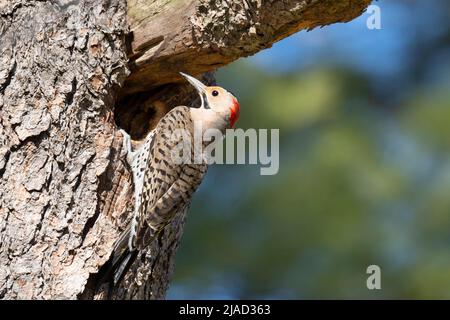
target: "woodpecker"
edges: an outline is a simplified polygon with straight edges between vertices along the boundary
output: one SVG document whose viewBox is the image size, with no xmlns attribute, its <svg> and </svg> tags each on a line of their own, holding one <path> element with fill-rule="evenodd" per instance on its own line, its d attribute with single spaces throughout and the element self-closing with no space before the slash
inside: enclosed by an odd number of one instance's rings
<svg viewBox="0 0 450 320">
<path fill-rule="evenodd" d="M 177 106 L 167 113 L 147 136 L 139 148 L 133 151 L 129 134 L 122 130 L 124 155 L 133 173 L 133 179 L 135 202 L 133 220 L 118 240 L 113 251 L 110 268 L 106 276 L 114 288 L 136 256 L 138 252 L 150 244 L 164 227 L 171 222 L 174 217 L 188 210 L 193 195 L 200 184 L 206 172 L 208 166 L 205 160 L 200 163 L 179 163 L 172 160 L 171 153 L 181 141 L 171 138 L 171 134 L 178 129 L 188 133 L 190 137 L 194 137 L 195 126 L 200 125 L 203 131 L 210 129 L 217 129 L 223 132 L 228 128 L 232 128 L 239 117 L 239 104 L 235 96 L 223 88 L 216 86 L 206 86 L 194 77 L 180 72 L 187 81 L 195 87 L 200 97 L 201 104 L 197 107 Z M 194 148 L 189 148 L 193 154 Z"/>
</svg>

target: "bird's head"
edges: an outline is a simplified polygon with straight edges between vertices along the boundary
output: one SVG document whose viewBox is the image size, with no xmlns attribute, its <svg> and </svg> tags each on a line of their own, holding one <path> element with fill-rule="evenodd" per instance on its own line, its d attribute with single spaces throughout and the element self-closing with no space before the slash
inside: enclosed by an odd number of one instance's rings
<svg viewBox="0 0 450 320">
<path fill-rule="evenodd" d="M 223 88 L 216 86 L 206 86 L 201 82 L 195 78 L 184 73 L 180 72 L 180 74 L 186 78 L 197 90 L 201 99 L 201 106 L 198 108 L 194 108 L 190 111 L 194 119 L 201 121 L 208 127 L 215 128 L 222 130 L 233 127 L 239 116 L 240 110 L 240 106 L 235 96 Z"/>
</svg>

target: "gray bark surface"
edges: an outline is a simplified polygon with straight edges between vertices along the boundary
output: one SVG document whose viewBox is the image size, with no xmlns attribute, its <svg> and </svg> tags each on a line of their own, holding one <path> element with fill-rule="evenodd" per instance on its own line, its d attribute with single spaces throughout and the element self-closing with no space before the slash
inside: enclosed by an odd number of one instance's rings
<svg viewBox="0 0 450 320">
<path fill-rule="evenodd" d="M 117 126 L 123 127 L 136 139 L 142 138 L 170 108 L 180 104 L 190 104 L 195 98 L 193 91 L 179 80 L 178 71 L 201 75 L 209 84 L 215 80 L 210 72 L 240 57 L 250 55 L 299 30 L 351 19 L 359 15 L 370 0 L 250 1 L 223 1 L 199 0 L 170 1 L 116 0 L 56 0 L 52 1 L 0 0 L 0 299 L 106 299 L 107 285 L 98 289 L 99 270 L 109 259 L 114 243 L 130 219 L 133 208 L 131 175 L 120 154 L 123 141 Z M 175 219 L 149 248 L 141 253 L 111 298 L 118 299 L 162 299 L 168 287 L 176 250 L 179 243 L 186 214 Z"/>
</svg>

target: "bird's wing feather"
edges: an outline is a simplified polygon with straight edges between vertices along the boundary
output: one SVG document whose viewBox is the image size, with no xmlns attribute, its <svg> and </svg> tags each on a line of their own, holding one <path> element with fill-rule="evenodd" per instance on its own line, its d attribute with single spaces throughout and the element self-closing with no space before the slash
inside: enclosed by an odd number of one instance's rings
<svg viewBox="0 0 450 320">
<path fill-rule="evenodd" d="M 143 189 L 141 205 L 139 212 L 139 224 L 137 230 L 137 243 L 139 243 L 145 230 L 148 226 L 157 233 L 170 221 L 176 213 L 175 209 L 181 207 L 183 203 L 187 202 L 192 194 L 191 190 L 196 190 L 196 182 L 200 183 L 201 179 L 189 180 L 189 176 L 193 176 L 199 172 L 196 168 L 203 165 L 178 164 L 172 158 L 172 150 L 178 149 L 181 143 L 185 143 L 185 137 L 178 135 L 174 135 L 175 130 L 185 130 L 193 139 L 193 126 L 188 107 L 176 107 L 162 118 L 155 129 L 155 132 L 152 143 L 152 147 L 149 153 L 148 164 L 144 178 L 144 184 L 148 187 Z"/>
</svg>

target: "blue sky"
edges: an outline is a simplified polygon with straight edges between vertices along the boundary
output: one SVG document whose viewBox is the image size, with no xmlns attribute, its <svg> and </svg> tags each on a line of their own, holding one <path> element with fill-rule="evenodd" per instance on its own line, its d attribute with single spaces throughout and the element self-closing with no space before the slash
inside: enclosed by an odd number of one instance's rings
<svg viewBox="0 0 450 320">
<path fill-rule="evenodd" d="M 426 42 L 434 40 L 445 31 L 445 22 L 448 18 L 439 1 L 435 0 L 423 1 L 391 1 L 386 0 L 373 3 L 381 8 L 381 30 L 371 30 L 367 28 L 367 21 L 370 16 L 367 12 L 349 23 L 341 23 L 328 26 L 322 29 L 318 28 L 310 32 L 302 31 L 275 44 L 272 48 L 263 51 L 248 59 L 253 63 L 272 72 L 288 72 L 293 69 L 303 68 L 310 65 L 331 63 L 349 66 L 370 75 L 390 78 L 400 76 L 407 70 L 411 62 L 408 53 L 415 39 L 420 38 Z M 423 12 L 428 12 L 424 16 Z"/>
</svg>

